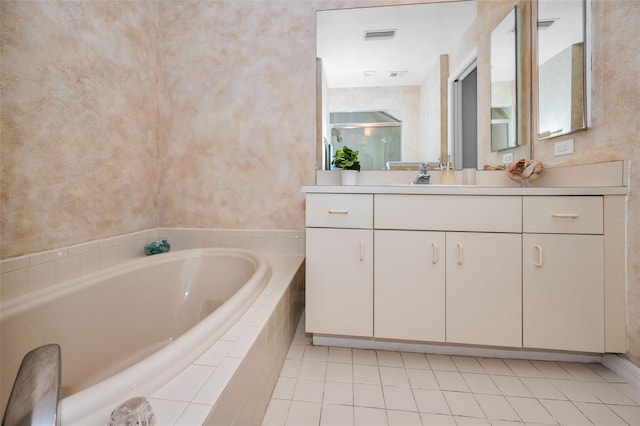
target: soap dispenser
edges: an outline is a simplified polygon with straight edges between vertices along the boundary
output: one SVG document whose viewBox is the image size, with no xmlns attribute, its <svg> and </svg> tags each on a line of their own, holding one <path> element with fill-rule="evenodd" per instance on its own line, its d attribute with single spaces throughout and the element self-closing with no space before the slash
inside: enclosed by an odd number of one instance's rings
<svg viewBox="0 0 640 426">
<path fill-rule="evenodd" d="M 450 185 L 454 184 L 454 170 L 451 161 L 450 156 L 448 156 L 446 163 L 441 166 L 441 184 Z"/>
</svg>

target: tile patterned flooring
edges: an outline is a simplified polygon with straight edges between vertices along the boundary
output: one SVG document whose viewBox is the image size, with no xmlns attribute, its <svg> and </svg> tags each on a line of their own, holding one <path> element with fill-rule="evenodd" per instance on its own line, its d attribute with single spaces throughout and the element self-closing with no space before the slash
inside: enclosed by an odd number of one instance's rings
<svg viewBox="0 0 640 426">
<path fill-rule="evenodd" d="M 313 346 L 310 337 L 304 333 L 304 315 L 286 359 L 263 422 L 263 426 L 346 425 L 376 426 L 427 425 L 640 425 L 640 389 L 631 386 L 620 377 L 599 364 L 593 364 L 481 358 Z"/>
</svg>

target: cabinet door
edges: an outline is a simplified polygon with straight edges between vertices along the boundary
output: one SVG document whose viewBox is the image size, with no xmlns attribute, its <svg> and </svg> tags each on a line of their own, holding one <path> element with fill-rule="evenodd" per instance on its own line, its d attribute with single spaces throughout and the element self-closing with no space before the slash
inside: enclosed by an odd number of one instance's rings
<svg viewBox="0 0 640 426">
<path fill-rule="evenodd" d="M 495 346 L 522 347 L 522 331 L 521 234 L 475 233 L 457 233 L 451 232 L 446 234 L 447 251 L 446 256 L 446 341 L 454 343 L 479 344 Z"/>
<path fill-rule="evenodd" d="M 374 280 L 374 337 L 383 338 L 444 342 L 445 334 L 445 234 L 440 232 L 403 231 L 375 230 Z"/>
<path fill-rule="evenodd" d="M 373 230 L 318 228 L 307 228 L 306 233 L 306 331 L 313 333 L 372 337 L 373 333 Z"/>
<path fill-rule="evenodd" d="M 572 235 L 526 234 L 523 237 L 524 258 L 523 267 L 523 343 L 525 347 L 604 353 L 604 284 L 603 237 L 599 235 Z"/>
</svg>

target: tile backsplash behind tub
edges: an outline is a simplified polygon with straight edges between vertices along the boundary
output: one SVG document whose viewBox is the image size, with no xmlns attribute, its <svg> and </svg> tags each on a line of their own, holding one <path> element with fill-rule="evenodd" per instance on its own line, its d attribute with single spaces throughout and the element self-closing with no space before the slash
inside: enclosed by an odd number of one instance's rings
<svg viewBox="0 0 640 426">
<path fill-rule="evenodd" d="M 5 301 L 58 283 L 120 264 L 127 261 L 145 256 L 144 245 L 152 241 L 165 239 L 169 241 L 172 251 L 196 248 L 223 247 L 249 249 L 266 254 L 304 255 L 305 247 L 304 231 L 276 230 L 236 230 L 179 228 L 156 228 L 129 234 L 7 259 L 0 261 L 0 301 Z"/>
</svg>

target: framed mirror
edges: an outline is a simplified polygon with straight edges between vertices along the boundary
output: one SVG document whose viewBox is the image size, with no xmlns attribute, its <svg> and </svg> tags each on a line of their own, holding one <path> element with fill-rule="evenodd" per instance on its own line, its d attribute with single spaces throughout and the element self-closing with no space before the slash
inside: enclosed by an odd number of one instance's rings
<svg viewBox="0 0 640 426">
<path fill-rule="evenodd" d="M 518 84 L 517 61 L 518 56 L 517 35 L 518 30 L 517 23 L 517 8 L 513 7 L 491 33 L 490 54 L 491 106 L 490 110 L 491 120 L 491 152 L 509 149 L 518 146 L 518 95 L 517 90 Z"/>
<path fill-rule="evenodd" d="M 359 150 L 363 170 L 386 170 L 389 162 L 414 163 L 425 162 L 437 162 L 448 154 L 448 122 L 447 87 L 450 68 L 456 70 L 477 48 L 476 28 L 477 0 L 317 11 L 318 99 L 318 146 L 316 151 L 321 158 L 319 167 L 327 169 L 332 153 L 344 145 Z M 365 118 L 353 121 L 356 116 Z"/>
<path fill-rule="evenodd" d="M 586 18 L 586 7 L 585 0 L 538 0 L 537 20 L 538 112 L 538 138 L 542 140 L 586 128 L 586 46 L 585 38 Z"/>
</svg>

